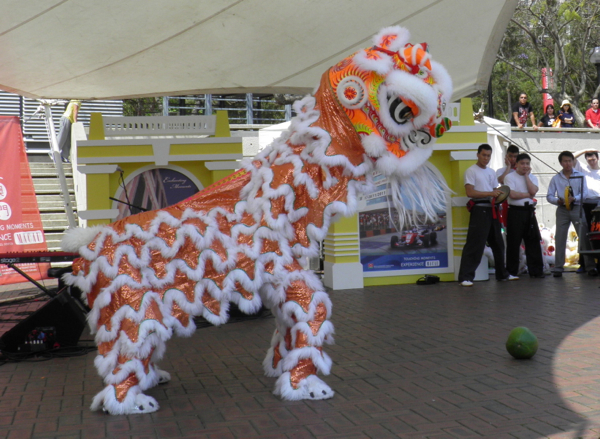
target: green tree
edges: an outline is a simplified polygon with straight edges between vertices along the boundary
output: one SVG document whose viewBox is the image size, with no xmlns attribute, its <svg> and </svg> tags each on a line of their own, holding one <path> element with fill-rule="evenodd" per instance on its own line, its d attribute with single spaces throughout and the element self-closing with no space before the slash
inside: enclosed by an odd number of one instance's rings
<svg viewBox="0 0 600 439">
<path fill-rule="evenodd" d="M 162 98 L 158 97 L 126 99 L 123 102 L 123 112 L 124 116 L 153 116 L 162 114 Z"/>
<path fill-rule="evenodd" d="M 548 90 L 555 102 L 555 108 L 559 106 L 563 99 L 568 99 L 571 103 L 579 126 L 584 126 L 584 113 L 591 98 L 600 92 L 595 66 L 589 62 L 589 58 L 594 47 L 600 45 L 600 2 L 581 0 L 520 0 L 504 36 L 491 77 L 495 117 L 509 120 L 512 106 L 521 92 L 527 93 L 538 118 L 542 116 L 542 68 L 552 69 L 554 80 Z M 475 102 L 477 106 L 486 101 L 486 97 L 482 95 Z"/>
</svg>

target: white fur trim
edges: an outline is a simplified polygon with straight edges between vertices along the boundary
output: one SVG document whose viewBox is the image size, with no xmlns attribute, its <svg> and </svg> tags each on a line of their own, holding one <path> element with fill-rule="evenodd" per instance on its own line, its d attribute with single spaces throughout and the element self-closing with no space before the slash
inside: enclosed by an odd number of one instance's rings
<svg viewBox="0 0 600 439">
<path fill-rule="evenodd" d="M 387 151 L 387 145 L 383 138 L 377 134 L 373 134 L 361 136 L 361 142 L 366 152 L 369 157 L 378 158 L 390 153 Z"/>
<path fill-rule="evenodd" d="M 453 91 L 453 87 L 452 80 L 445 67 L 439 63 L 435 61 L 431 60 L 432 69 L 431 73 L 434 79 L 436 84 L 436 88 L 442 93 L 446 101 L 447 102 L 451 101 Z"/>
<path fill-rule="evenodd" d="M 397 175 L 403 177 L 408 177 L 428 160 L 432 153 L 432 143 L 431 147 L 425 148 L 418 148 L 410 149 L 404 156 L 399 158 L 390 152 L 386 152 L 383 159 L 378 160 L 376 164 L 376 170 L 387 176 Z"/>
<path fill-rule="evenodd" d="M 394 65 L 392 58 L 388 55 L 382 52 L 376 52 L 380 59 L 368 58 L 366 50 L 361 50 L 355 54 L 353 58 L 353 62 L 360 68 L 366 71 L 373 71 L 383 76 L 389 73 L 392 69 Z"/>
<path fill-rule="evenodd" d="M 377 46 L 381 46 L 383 43 L 383 38 L 390 35 L 395 35 L 396 39 L 389 45 L 388 50 L 395 51 L 399 50 L 409 43 L 410 39 L 410 31 L 406 28 L 399 26 L 390 26 L 380 30 L 373 38 L 373 43 Z"/>
<path fill-rule="evenodd" d="M 83 228 L 77 227 L 66 230 L 61 243 L 61 249 L 66 252 L 79 252 L 80 247 L 87 246 L 97 235 L 104 226 L 96 226 L 88 228 Z"/>
</svg>

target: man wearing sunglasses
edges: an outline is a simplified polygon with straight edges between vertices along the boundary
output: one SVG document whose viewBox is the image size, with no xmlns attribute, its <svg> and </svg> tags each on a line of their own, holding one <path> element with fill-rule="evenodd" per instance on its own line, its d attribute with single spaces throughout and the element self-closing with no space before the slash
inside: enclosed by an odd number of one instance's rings
<svg viewBox="0 0 600 439">
<path fill-rule="evenodd" d="M 510 122 L 511 126 L 519 128 L 523 128 L 527 126 L 527 119 L 530 118 L 532 125 L 533 129 L 537 131 L 538 127 L 535 121 L 535 118 L 532 106 L 528 101 L 527 95 L 525 93 L 521 93 L 519 97 L 519 102 L 514 105 L 512 111 L 512 116 Z"/>
</svg>

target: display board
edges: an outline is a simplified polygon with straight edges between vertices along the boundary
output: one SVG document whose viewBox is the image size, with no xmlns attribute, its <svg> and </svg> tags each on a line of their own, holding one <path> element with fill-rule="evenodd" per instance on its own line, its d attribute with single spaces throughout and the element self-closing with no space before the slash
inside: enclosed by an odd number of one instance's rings
<svg viewBox="0 0 600 439">
<path fill-rule="evenodd" d="M 363 266 L 363 273 L 367 277 L 429 273 L 442 273 L 452 271 L 451 262 L 451 248 L 448 229 L 448 219 L 451 211 L 448 202 L 445 210 L 438 211 L 436 219 L 427 221 L 419 215 L 420 209 L 418 205 L 409 207 L 416 210 L 418 221 L 406 223 L 400 227 L 398 214 L 390 201 L 390 183 L 384 175 L 374 174 L 375 190 L 362 196 L 359 202 L 360 259 Z M 432 165 L 427 166 L 432 178 L 441 181 L 441 176 Z M 412 202 L 403 195 L 403 202 L 407 205 Z"/>
<path fill-rule="evenodd" d="M 0 116 L 0 254 L 6 255 L 12 252 L 35 251 L 47 251 L 47 245 L 45 237 L 22 135 L 19 118 L 15 116 Z M 47 272 L 50 265 L 46 263 L 34 264 L 19 264 L 19 268 L 35 280 L 48 279 Z M 0 285 L 3 285 L 28 281 L 6 265 L 0 265 Z"/>
</svg>

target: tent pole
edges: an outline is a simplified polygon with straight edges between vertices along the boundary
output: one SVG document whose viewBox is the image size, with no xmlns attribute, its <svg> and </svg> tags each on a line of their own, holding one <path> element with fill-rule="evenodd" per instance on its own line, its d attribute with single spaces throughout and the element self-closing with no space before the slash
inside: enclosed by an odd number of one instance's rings
<svg viewBox="0 0 600 439">
<path fill-rule="evenodd" d="M 74 228 L 77 226 L 70 198 L 66 178 L 60 153 L 52 116 L 51 103 L 47 101 L 40 101 L 44 108 L 47 126 L 50 136 L 50 142 L 52 155 L 55 166 L 57 170 L 63 197 L 63 202 L 69 225 L 69 228 Z"/>
</svg>

